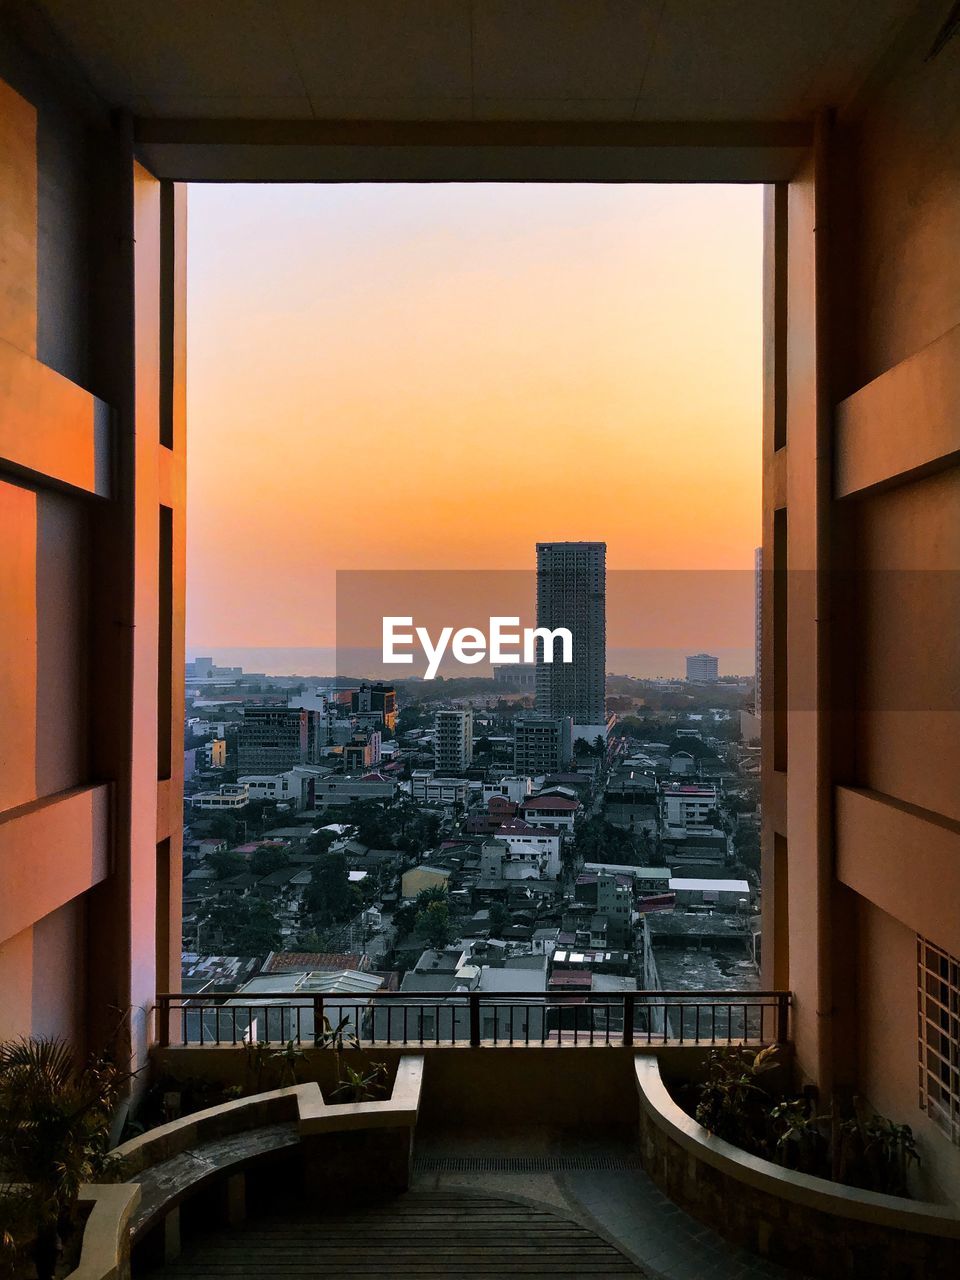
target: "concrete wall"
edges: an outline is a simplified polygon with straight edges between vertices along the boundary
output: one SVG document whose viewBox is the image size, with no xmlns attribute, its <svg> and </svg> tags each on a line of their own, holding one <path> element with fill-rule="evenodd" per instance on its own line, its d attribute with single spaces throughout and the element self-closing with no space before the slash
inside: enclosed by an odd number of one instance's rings
<svg viewBox="0 0 960 1280">
<path fill-rule="evenodd" d="M 919 1104 L 916 934 L 921 933 L 956 957 L 960 947 L 960 646 L 955 642 L 960 605 L 960 261 L 960 112 L 960 41 L 928 56 L 944 13 L 923 5 L 850 106 L 836 118 L 820 119 L 813 158 L 786 189 L 768 197 L 764 546 L 763 655 L 765 929 L 767 980 L 794 988 L 798 1062 L 825 1092 L 860 1091 L 882 1112 L 919 1132 L 925 1166 L 940 1189 L 960 1197 L 960 1151 L 922 1112 Z M 786 554 L 773 563 L 777 538 Z"/>
<path fill-rule="evenodd" d="M 4 549 L 0 586 L 0 934 L 0 1035 L 62 1035 L 81 1045 L 103 1041 L 123 1018 L 120 1048 L 139 1060 L 146 1048 L 154 992 L 179 977 L 179 894 L 183 616 L 183 281 L 183 196 L 135 165 L 130 123 L 113 116 L 53 62 L 40 64 L 0 23 L 0 541 Z"/>
</svg>

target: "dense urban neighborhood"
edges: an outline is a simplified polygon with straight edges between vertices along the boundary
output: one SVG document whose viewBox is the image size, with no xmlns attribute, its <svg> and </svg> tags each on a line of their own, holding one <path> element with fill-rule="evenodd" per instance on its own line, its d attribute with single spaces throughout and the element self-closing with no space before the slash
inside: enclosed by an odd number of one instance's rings
<svg viewBox="0 0 960 1280">
<path fill-rule="evenodd" d="M 531 710 L 530 671 L 505 667 L 492 678 L 386 684 L 251 676 L 199 659 L 188 667 L 183 923 L 185 992 L 321 990 L 352 999 L 383 991 L 572 993 L 757 988 L 759 969 L 759 745 L 740 731 L 751 722 L 752 680 L 647 681 L 611 676 L 606 683 L 607 726 L 595 742 L 573 737 L 570 717 L 548 717 Z"/>
</svg>

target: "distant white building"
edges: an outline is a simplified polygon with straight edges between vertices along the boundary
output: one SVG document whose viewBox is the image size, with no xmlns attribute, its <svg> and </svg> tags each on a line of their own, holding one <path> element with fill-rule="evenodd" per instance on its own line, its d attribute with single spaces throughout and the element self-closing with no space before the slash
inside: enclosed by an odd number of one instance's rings
<svg viewBox="0 0 960 1280">
<path fill-rule="evenodd" d="M 202 792 L 193 796 L 191 800 L 191 808 L 202 811 L 228 811 L 242 809 L 249 801 L 250 797 L 247 785 L 237 784 L 222 784 L 216 792 Z"/>
<path fill-rule="evenodd" d="M 718 800 L 716 788 L 708 785 L 676 784 L 665 786 L 661 794 L 663 830 L 665 836 L 712 832 L 715 828 L 715 817 Z"/>
<path fill-rule="evenodd" d="M 512 802 L 517 805 L 533 791 L 533 782 L 531 777 L 527 776 L 502 777 L 498 782 L 482 784 L 482 801 L 485 806 L 493 796 L 504 796 Z"/>
<path fill-rule="evenodd" d="M 469 708 L 457 710 L 441 710 L 436 713 L 435 732 L 435 752 L 436 770 L 438 774 L 449 773 L 456 774 L 461 773 L 469 767 L 473 758 L 473 713 Z"/>
<path fill-rule="evenodd" d="M 751 895 L 749 883 L 744 880 L 709 878 L 686 878 L 676 877 L 669 880 L 669 891 L 676 894 L 676 908 L 691 907 L 698 907 L 734 910 L 738 908 L 749 908 L 751 903 Z"/>
<path fill-rule="evenodd" d="M 686 657 L 686 678 L 688 682 L 699 683 L 715 683 L 718 678 L 718 660 L 716 656 L 705 653 L 699 653 Z"/>
<path fill-rule="evenodd" d="M 520 819 L 513 819 L 499 828 L 496 834 L 496 839 L 506 844 L 511 854 L 515 856 L 532 854 L 540 861 L 542 878 L 555 879 L 559 877 L 561 869 L 561 836 L 559 832 L 536 827 Z"/>
<path fill-rule="evenodd" d="M 552 792 L 545 795 L 528 797 L 520 806 L 520 817 L 530 825 L 551 827 L 557 830 L 572 833 L 576 817 L 582 806 L 575 796 Z"/>
<path fill-rule="evenodd" d="M 316 783 L 332 775 L 332 770 L 325 766 L 296 766 L 290 770 L 276 774 L 252 774 L 239 777 L 238 784 L 247 786 L 251 800 L 269 800 L 292 805 L 296 809 L 307 808 L 314 803 Z"/>
<path fill-rule="evenodd" d="M 470 781 L 462 778 L 436 776 L 433 770 L 413 770 L 411 774 L 411 797 L 425 804 L 440 805 L 466 804 L 470 793 Z"/>
</svg>

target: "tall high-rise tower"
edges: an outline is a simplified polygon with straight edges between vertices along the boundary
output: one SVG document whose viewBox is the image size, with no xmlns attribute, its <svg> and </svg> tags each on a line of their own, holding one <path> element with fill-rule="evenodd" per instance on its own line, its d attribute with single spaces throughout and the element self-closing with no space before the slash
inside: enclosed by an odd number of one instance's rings
<svg viewBox="0 0 960 1280">
<path fill-rule="evenodd" d="M 436 713 L 435 728 L 435 764 L 438 775 L 459 774 L 469 767 L 473 757 L 473 714 L 471 709 L 461 710 L 441 710 Z"/>
<path fill-rule="evenodd" d="M 575 735 L 592 737 L 605 732 L 605 566 L 606 544 L 601 542 L 553 542 L 537 544 L 537 626 L 552 629 L 565 626 L 572 634 L 572 663 L 563 663 L 558 645 L 553 663 L 544 663 L 542 643 L 537 645 L 536 709 L 549 717 L 568 716 L 573 720 Z"/>
</svg>

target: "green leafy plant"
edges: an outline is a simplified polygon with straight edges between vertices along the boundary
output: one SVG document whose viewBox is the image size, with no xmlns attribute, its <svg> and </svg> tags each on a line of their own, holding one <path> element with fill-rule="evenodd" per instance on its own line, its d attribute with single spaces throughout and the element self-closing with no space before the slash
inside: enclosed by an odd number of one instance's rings
<svg viewBox="0 0 960 1280">
<path fill-rule="evenodd" d="M 818 1115 L 812 1096 L 775 1098 L 762 1077 L 780 1064 L 777 1045 L 756 1053 L 740 1048 L 714 1051 L 709 1058 L 706 1079 L 698 1088 L 694 1116 L 707 1130 L 755 1155 L 774 1159 L 786 1168 L 865 1189 L 898 1196 L 909 1196 L 909 1173 L 921 1161 L 912 1129 L 872 1112 L 861 1099 L 854 1098 L 852 1108 L 835 1100 L 831 1113 Z"/>
<path fill-rule="evenodd" d="M 322 1029 L 316 1033 L 314 1039 L 315 1047 L 330 1049 L 337 1053 L 342 1053 L 345 1047 L 359 1048 L 359 1041 L 354 1031 L 350 1030 L 350 1020 L 348 1015 L 344 1015 L 334 1027 L 326 1013 L 323 1017 Z"/>
<path fill-rule="evenodd" d="M 338 1100 L 357 1103 L 382 1100 L 387 1097 L 388 1081 L 388 1068 L 385 1062 L 373 1062 L 366 1068 L 355 1069 L 345 1062 L 340 1064 L 341 1073 L 338 1086 L 333 1090 L 331 1097 Z"/>
<path fill-rule="evenodd" d="M 290 1038 L 281 1050 L 274 1051 L 270 1056 L 270 1060 L 279 1067 L 279 1087 L 295 1086 L 298 1082 L 297 1077 L 297 1068 L 299 1063 L 305 1059 L 305 1054 L 296 1047 L 294 1040 Z"/>
<path fill-rule="evenodd" d="M 59 1039 L 22 1039 L 0 1043 L 0 1265 L 9 1265 L 13 1276 L 25 1256 L 30 1255 L 40 1280 L 53 1276 L 63 1236 L 76 1223 L 76 1206 L 81 1184 L 108 1173 L 111 1124 L 123 1084 L 130 1078 L 108 1056 L 95 1056 L 81 1063 L 70 1046 Z"/>
<path fill-rule="evenodd" d="M 828 1164 L 830 1144 L 824 1130 L 825 1120 L 817 1115 L 811 1102 L 804 1097 L 786 1099 L 774 1105 L 769 1114 L 770 1131 L 775 1158 L 786 1168 L 816 1176 L 821 1175 Z"/>
<path fill-rule="evenodd" d="M 375 1062 L 366 1067 L 354 1068 L 343 1060 L 344 1049 L 360 1049 L 360 1041 L 355 1031 L 350 1028 L 349 1016 L 343 1016 L 335 1026 L 324 1014 L 322 1030 L 315 1035 L 315 1047 L 331 1049 L 336 1057 L 336 1071 L 338 1083 L 329 1096 L 331 1100 L 358 1102 L 382 1100 L 388 1096 L 388 1068 L 384 1062 Z"/>
<path fill-rule="evenodd" d="M 717 1136 L 757 1154 L 764 1154 L 766 1150 L 766 1119 L 771 1097 L 760 1078 L 780 1065 L 779 1045 L 770 1045 L 756 1052 L 735 1048 L 714 1051 L 709 1054 L 707 1076 L 701 1088 L 695 1114 L 697 1121 Z"/>
<path fill-rule="evenodd" d="M 909 1194 L 908 1183 L 910 1167 L 921 1162 L 912 1130 L 909 1125 L 899 1124 L 868 1110 L 861 1099 L 855 1098 L 853 1102 L 853 1114 L 839 1124 L 839 1178 L 847 1184 L 887 1194 L 905 1196 Z"/>
<path fill-rule="evenodd" d="M 265 1080 L 272 1066 L 273 1051 L 268 1041 L 244 1041 L 244 1094 L 248 1095 L 262 1092 L 265 1087 Z"/>
</svg>

